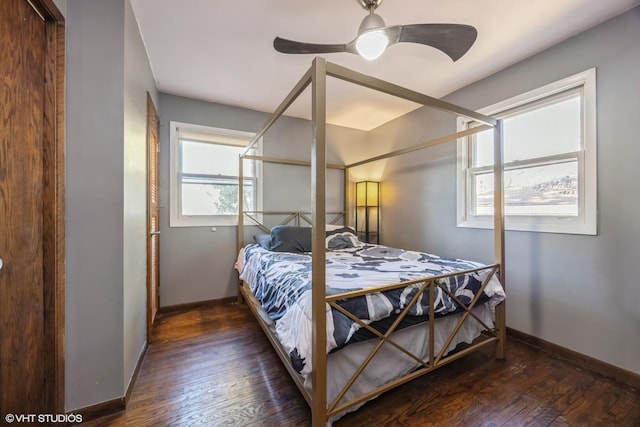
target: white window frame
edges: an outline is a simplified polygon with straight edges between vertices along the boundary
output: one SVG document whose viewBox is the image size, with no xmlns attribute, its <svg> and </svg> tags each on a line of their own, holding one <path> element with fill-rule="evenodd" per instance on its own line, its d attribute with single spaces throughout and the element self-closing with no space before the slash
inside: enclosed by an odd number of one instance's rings
<svg viewBox="0 0 640 427">
<path fill-rule="evenodd" d="M 558 81 L 479 110 L 483 114 L 498 118 L 507 111 L 530 104 L 542 102 L 546 99 L 576 88 L 582 90 L 582 138 L 580 150 L 575 154 L 578 160 L 578 216 L 537 216 L 505 215 L 505 230 L 557 233 L 597 235 L 597 154 L 596 113 L 596 69 L 593 68 Z M 457 140 L 457 227 L 480 228 L 493 229 L 493 215 L 474 215 L 472 203 L 472 176 L 469 172 L 472 166 L 471 136 Z M 457 125 L 458 131 L 463 130 L 474 124 L 472 120 L 465 118 L 458 118 Z M 567 156 L 562 154 L 548 159 L 558 161 Z"/>
<path fill-rule="evenodd" d="M 183 215 L 181 207 L 181 154 L 178 129 L 185 129 L 191 131 L 205 133 L 224 138 L 238 141 L 238 146 L 244 146 L 255 137 L 254 133 L 174 121 L 170 121 L 170 181 L 169 185 L 170 205 L 170 227 L 224 226 L 238 226 L 238 215 Z M 256 210 L 261 210 L 263 205 L 262 176 L 261 162 L 256 162 L 255 169 L 255 198 Z M 262 137 L 254 148 L 254 154 L 261 155 L 262 143 Z"/>
</svg>

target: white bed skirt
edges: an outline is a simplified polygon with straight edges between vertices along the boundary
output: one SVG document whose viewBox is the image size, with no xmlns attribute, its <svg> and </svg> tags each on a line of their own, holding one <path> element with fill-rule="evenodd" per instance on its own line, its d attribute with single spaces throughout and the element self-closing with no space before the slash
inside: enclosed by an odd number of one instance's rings
<svg viewBox="0 0 640 427">
<path fill-rule="evenodd" d="M 392 380 L 411 372 L 419 366 L 416 361 L 392 346 L 385 343 L 345 395 L 342 401 L 348 401 Z M 373 348 L 378 343 L 379 339 L 371 339 L 347 345 L 338 351 L 331 353 L 327 356 L 327 403 L 331 403 L 349 380 L 355 371 Z M 391 335 L 394 342 L 423 359 L 428 358 L 428 323 L 422 323 L 397 331 Z M 434 336 L 435 350 L 434 355 L 438 354 L 463 314 L 459 313 L 436 319 Z M 469 315 L 447 349 L 447 353 L 453 350 L 459 343 L 471 343 L 484 329 L 480 323 Z M 484 304 L 471 310 L 490 327 L 494 326 L 491 312 Z M 331 423 L 347 413 L 355 410 L 363 404 L 331 417 Z M 306 388 L 311 392 L 312 384 L 311 377 L 307 376 L 304 383 Z"/>
</svg>

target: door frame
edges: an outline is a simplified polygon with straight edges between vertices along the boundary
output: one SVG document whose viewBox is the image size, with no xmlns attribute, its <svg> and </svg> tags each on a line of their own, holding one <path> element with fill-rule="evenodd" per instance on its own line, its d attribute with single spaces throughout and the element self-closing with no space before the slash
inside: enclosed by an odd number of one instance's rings
<svg viewBox="0 0 640 427">
<path fill-rule="evenodd" d="M 36 11 L 45 23 L 45 63 L 43 141 L 44 164 L 43 187 L 43 273 L 45 354 L 44 379 L 46 407 L 42 409 L 51 413 L 65 413 L 65 369 L 64 346 L 65 314 L 65 122 L 65 19 L 52 0 L 26 0 Z"/>
<path fill-rule="evenodd" d="M 155 184 L 151 182 L 150 164 L 152 157 L 150 152 L 151 146 L 151 127 L 154 122 L 156 125 L 156 143 L 159 148 L 159 116 L 150 94 L 147 92 L 147 155 L 147 231 L 146 235 L 147 245 L 147 343 L 151 343 L 153 335 L 153 325 L 155 321 L 155 317 L 159 308 L 159 252 L 160 248 L 159 235 L 151 235 L 152 231 L 151 216 L 151 186 Z M 155 264 L 157 270 L 154 275 L 152 271 L 154 265 L 151 261 L 152 253 L 152 241 L 154 238 L 158 241 L 156 247 L 158 260 Z M 159 165 L 158 152 L 156 152 L 155 160 L 156 192 L 156 211 L 158 207 L 157 202 L 159 182 L 158 176 L 159 172 Z M 152 277 L 156 277 L 157 283 L 152 283 Z M 156 292 L 152 293 L 152 288 L 155 284 Z M 152 295 L 155 295 L 155 301 L 153 301 Z M 159 223 L 157 232 L 159 233 Z"/>
</svg>

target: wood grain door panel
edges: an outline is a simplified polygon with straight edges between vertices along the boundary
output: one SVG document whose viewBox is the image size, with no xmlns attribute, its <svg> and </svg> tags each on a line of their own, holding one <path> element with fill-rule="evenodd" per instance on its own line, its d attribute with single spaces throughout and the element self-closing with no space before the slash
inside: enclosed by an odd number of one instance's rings
<svg viewBox="0 0 640 427">
<path fill-rule="evenodd" d="M 0 5 L 0 258 L 4 259 L 0 273 L 0 414 L 63 413 L 64 409 L 64 185 L 64 50 L 65 33 L 64 18 L 52 0 L 1 0 Z"/>
<path fill-rule="evenodd" d="M 45 408 L 44 377 L 43 213 L 43 159 L 45 23 L 24 0 L 3 0 L 0 9 L 0 57 L 2 61 L 0 68 L 0 188 L 0 256 L 4 264 L 0 274 L 0 414 L 13 413 L 39 413 Z"/>
</svg>

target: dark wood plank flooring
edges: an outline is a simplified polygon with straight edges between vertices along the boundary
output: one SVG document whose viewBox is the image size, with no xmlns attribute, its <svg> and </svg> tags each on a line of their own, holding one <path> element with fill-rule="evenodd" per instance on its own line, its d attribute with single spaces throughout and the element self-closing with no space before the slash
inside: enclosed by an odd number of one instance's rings
<svg viewBox="0 0 640 427">
<path fill-rule="evenodd" d="M 208 308 L 163 315 L 155 329 L 154 343 L 149 346 L 126 411 L 83 424 L 89 426 L 193 426 L 310 426 L 310 410 L 246 306 L 227 304 Z M 597 374 L 509 337 L 506 360 L 496 360 L 490 350 L 474 353 L 383 395 L 334 423 L 334 427 L 413 426 L 640 426 L 640 391 Z"/>
</svg>

